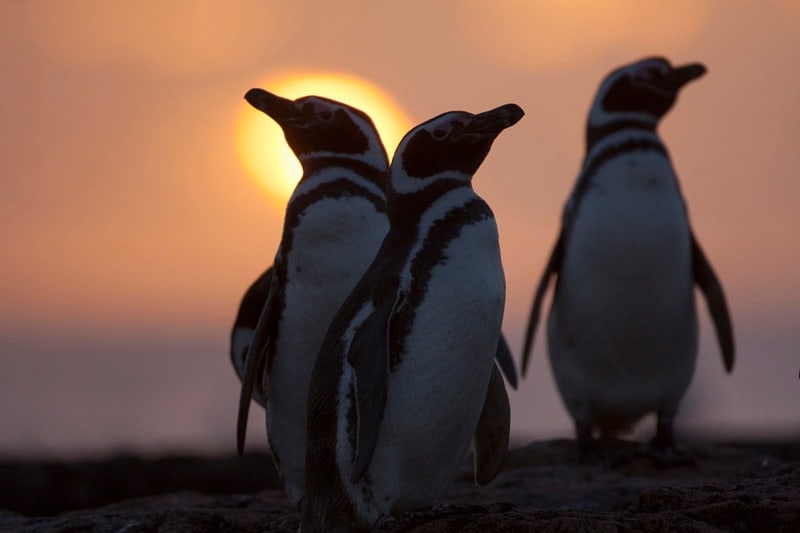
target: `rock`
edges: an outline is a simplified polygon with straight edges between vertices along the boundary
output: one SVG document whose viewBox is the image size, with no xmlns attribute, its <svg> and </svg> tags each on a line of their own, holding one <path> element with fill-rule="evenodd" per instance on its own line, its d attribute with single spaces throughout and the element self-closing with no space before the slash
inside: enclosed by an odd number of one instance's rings
<svg viewBox="0 0 800 533">
<path fill-rule="evenodd" d="M 192 491 L 214 494 L 242 492 L 252 493 L 269 487 L 280 488 L 280 482 L 271 457 L 265 453 L 219 459 L 212 459 L 187 456 L 148 460 L 131 456 L 119 456 L 105 460 L 72 462 L 74 463 L 13 461 L 0 462 L 0 506 L 30 516 L 48 516 L 79 508 L 97 507 L 121 500 L 169 492 Z"/>
<path fill-rule="evenodd" d="M 696 460 L 694 466 L 662 470 L 655 467 L 639 444 L 621 441 L 611 444 L 620 457 L 613 466 L 576 466 L 573 461 L 574 442 L 561 440 L 535 443 L 513 450 L 499 477 L 485 488 L 474 487 L 468 467 L 443 497 L 442 504 L 426 512 L 410 513 L 385 521 L 378 530 L 383 532 L 518 531 L 704 531 L 717 530 L 800 531 L 800 444 L 704 444 L 687 449 Z M 118 462 L 113 466 L 93 463 L 2 466 L 0 512 L 0 529 L 31 532 L 80 530 L 133 532 L 156 531 L 297 531 L 300 519 L 278 485 L 277 478 L 265 473 L 266 455 L 243 470 L 237 459 L 214 460 L 176 459 L 157 461 L 126 461 L 128 471 Z M 104 486 L 110 495 L 123 495 L 118 502 L 88 505 Z M 55 517 L 31 511 L 37 498 L 41 510 L 62 509 Z M 76 509 L 68 504 L 77 501 L 92 508 Z M 81 498 L 62 492 L 66 488 L 77 491 Z M 94 481 L 90 473 L 101 475 Z"/>
</svg>

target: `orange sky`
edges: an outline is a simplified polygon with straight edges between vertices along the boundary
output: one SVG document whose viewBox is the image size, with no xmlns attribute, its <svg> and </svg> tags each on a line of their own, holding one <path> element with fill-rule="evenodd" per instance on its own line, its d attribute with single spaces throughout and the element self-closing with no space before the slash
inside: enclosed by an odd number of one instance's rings
<svg viewBox="0 0 800 533">
<path fill-rule="evenodd" d="M 340 72 L 359 77 L 385 90 L 414 123 L 450 109 L 480 111 L 510 101 L 523 106 L 527 117 L 501 137 L 473 182 L 497 214 L 508 287 L 505 331 L 517 356 L 533 289 L 557 231 L 560 212 L 582 158 L 584 118 L 600 79 L 615 66 L 656 52 L 677 62 L 703 61 L 709 75 L 686 89 L 660 129 L 673 157 L 695 229 L 724 284 L 732 308 L 739 350 L 733 377 L 726 376 L 703 309 L 703 335 L 697 373 L 678 421 L 678 429 L 784 434 L 800 432 L 800 384 L 798 380 L 800 329 L 800 217 L 794 204 L 800 197 L 800 9 L 794 1 L 683 1 L 443 2 L 365 3 L 259 2 L 231 4 L 191 1 L 150 4 L 131 1 L 76 0 L 69 3 L 1 2 L 0 46 L 0 246 L 0 453 L 88 453 L 125 447 L 153 451 L 179 447 L 232 452 L 238 386 L 228 362 L 228 332 L 242 292 L 274 256 L 283 215 L 244 170 L 236 154 L 234 125 L 246 89 L 285 71 Z M 514 432 L 535 437 L 570 436 L 572 427 L 553 386 L 540 331 L 529 380 L 512 396 Z M 264 442 L 261 420 L 252 421 L 251 442 Z"/>
</svg>

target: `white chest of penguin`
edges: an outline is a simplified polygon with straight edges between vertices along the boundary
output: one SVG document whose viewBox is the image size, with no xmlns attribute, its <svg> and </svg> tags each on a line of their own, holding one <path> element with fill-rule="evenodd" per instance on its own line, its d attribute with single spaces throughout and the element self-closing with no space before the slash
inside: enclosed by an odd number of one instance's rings
<svg viewBox="0 0 800 533">
<path fill-rule="evenodd" d="M 691 289 L 690 237 L 687 215 L 671 165 L 660 153 L 644 152 L 616 158 L 605 163 L 592 180 L 580 201 L 566 256 L 565 275 L 569 276 L 570 265 L 580 266 L 581 275 L 596 276 L 605 282 L 598 287 L 607 287 L 613 291 L 615 280 L 634 290 L 639 286 L 666 291 Z"/>
<path fill-rule="evenodd" d="M 505 294 L 505 283 L 497 240 L 497 229 L 492 219 L 461 227 L 460 234 L 443 248 L 440 262 L 433 269 L 423 297 L 416 310 L 400 360 L 390 377 L 384 427 L 390 429 L 382 437 L 388 441 L 397 440 L 398 446 L 388 455 L 378 452 L 373 462 L 395 461 L 400 469 L 396 477 L 409 486 L 418 486 L 420 501 L 436 497 L 464 460 L 478 421 L 490 375 L 502 320 Z M 425 445 L 402 446 L 410 434 Z M 396 506 L 413 508 L 416 502 L 397 501 Z M 440 478 L 430 478 L 435 472 Z"/>
<path fill-rule="evenodd" d="M 294 245 L 287 258 L 286 271 L 287 278 L 283 322 L 293 325 L 295 331 L 303 334 L 278 334 L 278 352 L 292 355 L 274 362 L 271 377 L 271 386 L 276 392 L 274 400 L 291 398 L 298 404 L 292 407 L 304 417 L 306 393 L 296 390 L 297 380 L 307 381 L 326 329 L 337 309 L 373 259 L 376 251 L 388 228 L 388 221 L 383 213 L 379 213 L 369 201 L 360 197 L 321 199 L 300 216 L 293 235 Z M 284 395 L 279 394 L 281 388 L 288 389 Z"/>
<path fill-rule="evenodd" d="M 286 313 L 299 313 L 297 319 L 301 321 L 318 320 L 317 329 L 319 338 L 315 339 L 314 356 L 318 349 L 318 345 L 334 313 L 370 263 L 388 229 L 388 221 L 383 213 L 379 213 L 369 201 L 361 197 L 322 199 L 300 216 L 298 224 L 294 231 L 294 247 L 287 260 L 287 302 L 302 302 L 302 308 L 288 309 L 292 306 L 287 303 Z"/>
<path fill-rule="evenodd" d="M 609 161 L 596 175 L 580 202 L 562 269 L 554 319 L 560 324 L 580 324 L 580 330 L 572 335 L 573 342 L 579 342 L 588 353 L 608 353 L 608 357 L 626 357 L 641 362 L 643 357 L 672 362 L 675 352 L 693 353 L 695 323 L 690 234 L 686 212 L 671 166 L 663 156 L 653 153 L 639 153 Z M 676 347 L 676 338 L 681 338 L 681 348 Z"/>
<path fill-rule="evenodd" d="M 556 307 L 549 323 L 551 334 L 557 329 L 558 347 L 550 347 L 560 355 L 553 368 L 563 384 L 573 379 L 570 370 L 573 359 L 580 360 L 586 376 L 592 376 L 605 384 L 594 396 L 616 406 L 618 412 L 642 407 L 646 411 L 661 401 L 666 391 L 684 390 L 693 369 L 696 338 L 690 232 L 685 208 L 671 166 L 663 156 L 653 153 L 636 153 L 609 161 L 595 176 L 580 202 L 562 269 Z M 565 397 L 572 398 L 572 391 L 584 389 L 569 385 Z M 613 401 L 610 391 L 621 391 Z M 681 383 L 681 387 L 672 387 L 674 380 Z"/>
<path fill-rule="evenodd" d="M 309 283 L 328 284 L 341 276 L 359 278 L 374 256 L 389 227 L 386 215 L 377 211 L 374 205 L 367 198 L 356 196 L 322 198 L 300 215 L 297 226 L 294 230 L 294 239 L 296 243 L 290 255 L 291 264 L 287 264 L 287 276 L 291 279 L 295 273 Z M 353 272 L 353 264 L 366 262 L 365 266 L 358 272 Z"/>
<path fill-rule="evenodd" d="M 283 320 L 296 325 L 295 330 L 304 334 L 278 335 L 278 351 L 295 354 L 284 365 L 296 368 L 300 354 L 305 354 L 305 367 L 299 370 L 307 377 L 327 326 L 341 303 L 370 263 L 388 228 L 388 221 L 383 213 L 379 213 L 369 201 L 360 197 L 321 199 L 300 216 L 293 235 L 294 245 L 287 258 L 286 304 Z M 273 371 L 280 373 L 280 368 Z"/>
<path fill-rule="evenodd" d="M 280 467 L 287 491 L 293 501 L 300 501 L 303 494 L 305 458 L 304 452 L 307 391 L 311 371 L 326 329 L 337 309 L 370 263 L 388 228 L 388 220 L 366 198 L 353 196 L 320 199 L 301 215 L 293 232 L 294 245 L 286 260 L 285 306 L 281 321 L 288 326 L 279 331 L 276 352 L 284 356 L 274 358 L 270 374 L 267 414 L 270 444 L 281 461 Z"/>
<path fill-rule="evenodd" d="M 497 228 L 494 221 L 487 220 L 462 227 L 458 236 L 443 248 L 441 261 L 433 268 L 422 299 L 416 312 L 402 358 L 404 367 L 407 363 L 409 370 L 421 376 L 428 374 L 435 380 L 448 378 L 448 374 L 458 375 L 475 365 L 485 366 L 488 374 L 495 348 L 486 349 L 478 347 L 488 343 L 496 343 L 496 339 L 482 339 L 485 331 L 499 331 L 499 323 L 502 319 L 505 295 L 505 282 L 498 244 Z"/>
</svg>

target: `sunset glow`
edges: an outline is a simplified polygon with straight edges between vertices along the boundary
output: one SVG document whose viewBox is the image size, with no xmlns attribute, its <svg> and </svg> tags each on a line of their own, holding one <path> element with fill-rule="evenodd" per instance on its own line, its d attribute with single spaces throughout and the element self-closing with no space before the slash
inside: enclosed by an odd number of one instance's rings
<svg viewBox="0 0 800 533">
<path fill-rule="evenodd" d="M 284 97 L 294 99 L 308 95 L 318 95 L 352 105 L 366 112 L 374 121 L 389 156 L 411 125 L 410 121 L 402 110 L 385 91 L 370 83 L 357 77 L 332 73 L 312 74 L 286 74 L 265 79 L 258 86 Z M 236 116 L 236 140 L 237 153 L 248 174 L 265 190 L 271 200 L 283 206 L 291 194 L 302 173 L 300 163 L 287 145 L 280 127 L 271 119 L 242 100 Z"/>
<path fill-rule="evenodd" d="M 25 24 L 36 46 L 51 57 L 84 65 L 122 65 L 126 69 L 142 70 L 169 76 L 208 72 L 222 72 L 252 66 L 278 49 L 288 38 L 299 8 L 284 2 L 269 0 L 251 4 L 247 9 L 232 9 L 220 3 L 207 0 L 179 0 L 163 3 L 145 3 L 128 0 L 109 2 L 96 2 L 92 0 L 77 0 L 69 3 L 55 2 L 43 9 L 32 3 L 24 3 L 19 7 L 25 15 Z M 167 41 L 147 37 L 153 35 L 167 36 Z"/>
<path fill-rule="evenodd" d="M 661 49 L 686 44 L 700 32 L 710 11 L 710 3 L 706 0 L 683 2 L 680 9 L 668 10 L 674 2 L 661 1 L 649 2 L 632 2 L 621 0 L 594 2 L 587 0 L 563 0 L 556 2 L 544 0 L 515 0 L 499 3 L 491 3 L 471 0 L 462 4 L 461 16 L 462 30 L 479 52 L 506 66 L 522 69 L 558 68 L 585 63 L 604 53 L 624 47 L 639 47 L 645 49 Z"/>
</svg>

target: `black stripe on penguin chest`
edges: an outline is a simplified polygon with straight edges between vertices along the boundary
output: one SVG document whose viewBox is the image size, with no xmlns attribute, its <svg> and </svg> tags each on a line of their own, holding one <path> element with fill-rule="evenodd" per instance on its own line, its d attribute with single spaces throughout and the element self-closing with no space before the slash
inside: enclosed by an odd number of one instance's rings
<svg viewBox="0 0 800 533">
<path fill-rule="evenodd" d="M 400 305 L 390 324 L 390 370 L 394 370 L 401 362 L 406 348 L 406 339 L 410 334 L 419 308 L 424 298 L 438 298 L 437 294 L 429 294 L 428 289 L 435 267 L 443 264 L 447 261 L 446 252 L 449 244 L 460 236 L 465 227 L 493 218 L 493 213 L 487 204 L 481 199 L 476 197 L 468 203 L 449 211 L 431 226 L 418 253 L 412 258 L 410 267 L 411 281 L 407 296 Z M 471 290 L 468 286 L 463 290 Z"/>
<path fill-rule="evenodd" d="M 587 128 L 586 143 L 586 153 L 589 154 L 596 144 L 605 138 L 625 130 L 631 131 L 636 130 L 644 132 L 655 133 L 656 123 L 651 121 L 636 119 L 618 119 L 596 127 L 591 125 Z"/>
<path fill-rule="evenodd" d="M 362 178 L 372 183 L 382 191 L 384 190 L 385 186 L 387 171 L 379 169 L 366 162 L 357 159 L 353 159 L 336 155 L 330 156 L 318 156 L 302 161 L 304 174 L 308 176 L 318 173 L 327 171 L 333 168 L 345 168 L 352 171 Z"/>
</svg>

